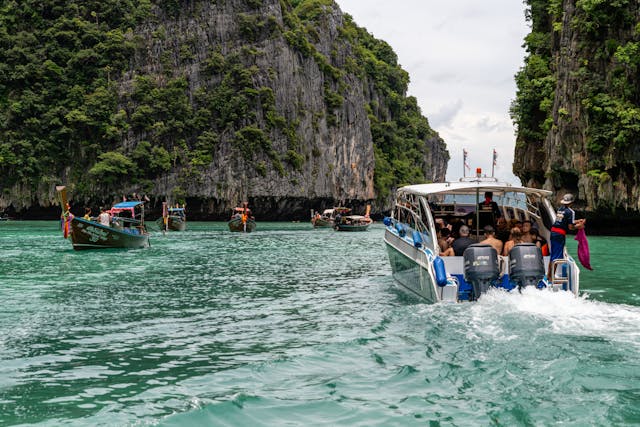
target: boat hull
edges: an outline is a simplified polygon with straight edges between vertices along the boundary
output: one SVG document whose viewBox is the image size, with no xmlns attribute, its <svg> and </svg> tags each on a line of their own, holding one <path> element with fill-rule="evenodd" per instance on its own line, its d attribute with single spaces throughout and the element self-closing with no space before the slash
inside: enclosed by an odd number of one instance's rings
<svg viewBox="0 0 640 427">
<path fill-rule="evenodd" d="M 144 248 L 149 247 L 149 234 L 133 234 L 129 232 L 111 227 L 105 226 L 96 222 L 90 221 L 80 218 L 73 218 L 70 224 L 71 228 L 70 235 L 73 247 L 76 250 L 102 249 L 115 248 Z"/>
<path fill-rule="evenodd" d="M 246 221 L 246 229 L 245 225 L 240 218 L 236 218 L 238 219 L 233 219 L 228 222 L 228 227 L 231 232 L 251 232 L 255 231 L 256 227 L 255 221 L 250 219 Z"/>
<path fill-rule="evenodd" d="M 186 220 L 182 218 L 172 216 L 168 216 L 167 229 L 171 231 L 186 231 Z M 157 221 L 158 226 L 162 229 L 164 229 L 163 218 L 159 218 Z"/>
<path fill-rule="evenodd" d="M 427 302 L 434 303 L 441 301 L 441 296 L 435 283 L 434 277 L 429 270 L 430 266 L 427 257 L 424 252 L 417 249 L 396 235 L 386 230 L 384 238 L 389 258 L 393 276 L 397 283 L 412 294 L 419 297 Z"/>
<path fill-rule="evenodd" d="M 338 231 L 354 232 L 367 231 L 370 224 L 357 225 L 349 224 L 336 224 L 334 228 Z"/>
<path fill-rule="evenodd" d="M 332 220 L 324 219 L 320 218 L 312 221 L 314 228 L 328 228 L 333 226 L 334 224 Z"/>
</svg>

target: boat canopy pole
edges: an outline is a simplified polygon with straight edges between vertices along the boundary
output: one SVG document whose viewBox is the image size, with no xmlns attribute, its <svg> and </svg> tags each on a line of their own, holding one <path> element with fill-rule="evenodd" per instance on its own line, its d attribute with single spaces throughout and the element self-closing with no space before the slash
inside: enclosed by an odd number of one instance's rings
<svg viewBox="0 0 640 427">
<path fill-rule="evenodd" d="M 476 208 L 475 206 L 476 214 L 476 233 L 477 243 L 479 243 L 479 227 L 480 223 L 479 218 L 480 218 L 479 211 L 479 186 L 476 186 Z M 476 174 L 479 182 L 479 180 L 481 176 L 481 168 L 477 168 L 476 170 Z"/>
</svg>

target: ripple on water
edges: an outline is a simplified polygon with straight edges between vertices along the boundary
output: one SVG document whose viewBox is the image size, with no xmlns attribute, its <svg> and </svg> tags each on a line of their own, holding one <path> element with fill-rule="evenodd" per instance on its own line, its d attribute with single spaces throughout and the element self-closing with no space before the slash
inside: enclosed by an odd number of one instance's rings
<svg viewBox="0 0 640 427">
<path fill-rule="evenodd" d="M 258 232 L 243 236 L 227 232 L 224 223 L 192 223 L 186 233 L 153 234 L 151 247 L 143 250 L 74 252 L 52 223 L 23 224 L 0 232 L 0 244 L 11 249 L 0 253 L 0 301 L 0 424 L 34 423 L 92 425 L 162 424 L 167 425 L 322 425 L 525 424 L 632 424 L 640 419 L 637 407 L 640 308 L 630 300 L 616 302 L 529 290 L 519 293 L 491 292 L 474 304 L 425 305 L 398 291 L 390 275 L 380 224 L 365 233 L 337 233 L 330 230 L 312 230 L 308 224 L 259 224 Z M 611 296 L 610 289 L 585 282 L 590 294 Z"/>
</svg>

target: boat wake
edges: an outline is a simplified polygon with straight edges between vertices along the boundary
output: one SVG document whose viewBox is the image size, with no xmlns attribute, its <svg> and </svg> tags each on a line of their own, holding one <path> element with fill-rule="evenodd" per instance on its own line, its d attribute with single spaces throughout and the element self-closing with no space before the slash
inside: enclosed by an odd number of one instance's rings
<svg viewBox="0 0 640 427">
<path fill-rule="evenodd" d="M 630 344 L 640 349 L 640 331 L 637 326 L 640 322 L 640 307 L 621 304 L 615 304 L 591 300 L 586 294 L 576 298 L 569 292 L 552 292 L 542 291 L 532 288 L 526 288 L 521 292 L 505 292 L 494 288 L 485 294 L 468 310 L 470 318 L 466 319 L 472 333 L 484 336 L 488 334 L 499 340 L 508 340 L 521 335 L 518 331 L 531 333 L 533 329 L 544 329 L 546 334 L 572 335 L 578 337 L 600 337 L 604 339 Z"/>
</svg>

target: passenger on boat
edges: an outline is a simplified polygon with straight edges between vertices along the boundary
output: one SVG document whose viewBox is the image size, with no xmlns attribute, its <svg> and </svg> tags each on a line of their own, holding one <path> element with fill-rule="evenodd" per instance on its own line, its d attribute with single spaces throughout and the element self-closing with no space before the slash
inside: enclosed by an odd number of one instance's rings
<svg viewBox="0 0 640 427">
<path fill-rule="evenodd" d="M 541 249 L 543 257 L 544 256 L 549 256 L 549 248 L 547 243 L 545 239 L 540 236 L 539 233 L 538 229 L 534 227 L 535 228 L 532 228 L 530 233 L 533 237 L 533 243 L 535 243 L 537 247 Z"/>
<path fill-rule="evenodd" d="M 87 220 L 91 220 L 91 208 L 89 207 L 85 207 L 85 216 L 84 214 L 83 219 Z"/>
<path fill-rule="evenodd" d="M 484 227 L 484 233 L 485 239 L 479 243 L 488 244 L 494 247 L 498 254 L 502 254 L 503 246 L 503 242 L 495 237 L 495 231 L 493 227 L 489 225 Z"/>
<path fill-rule="evenodd" d="M 453 248 L 450 246 L 453 240 L 451 237 L 449 228 L 443 228 L 438 230 L 438 245 L 440 249 L 440 256 L 454 256 L 455 254 Z"/>
<path fill-rule="evenodd" d="M 522 220 L 522 241 L 525 243 L 535 243 L 534 237 L 531 232 L 532 230 L 532 221 L 528 220 L 524 220 L 523 222 Z"/>
<path fill-rule="evenodd" d="M 563 205 L 556 211 L 556 220 L 551 227 L 550 240 L 550 265 L 554 260 L 564 258 L 564 251 L 566 235 L 569 230 L 578 229 L 583 229 L 585 226 L 585 219 L 575 219 L 575 213 L 570 207 L 573 203 L 575 199 L 573 195 L 569 193 L 565 194 L 560 202 Z"/>
<path fill-rule="evenodd" d="M 476 242 L 469 237 L 470 231 L 468 226 L 462 225 L 459 230 L 460 237 L 453 242 L 452 247 L 456 256 L 462 256 L 466 248 Z"/>
<path fill-rule="evenodd" d="M 520 228 L 514 226 L 511 231 L 510 239 L 506 242 L 504 246 L 502 256 L 509 256 L 510 251 L 515 245 L 519 243 L 523 243 L 522 236 L 522 232 Z"/>
<path fill-rule="evenodd" d="M 509 240 L 510 234 L 510 230 L 508 226 L 507 221 L 504 217 L 500 217 L 502 218 L 498 218 L 496 227 L 497 229 L 496 234 L 496 238 L 500 240 L 503 244 L 507 241 Z"/>
<path fill-rule="evenodd" d="M 493 225 L 496 221 L 496 220 L 502 216 L 498 205 L 493 199 L 493 193 L 489 191 L 484 193 L 485 200 L 479 204 L 479 209 L 481 217 L 481 227 L 484 221 L 484 225 Z M 483 221 L 482 216 L 487 216 Z"/>
<path fill-rule="evenodd" d="M 106 226 L 110 226 L 111 219 L 111 215 L 110 214 L 105 208 L 101 207 L 101 212 L 98 218 L 100 224 Z"/>
</svg>

